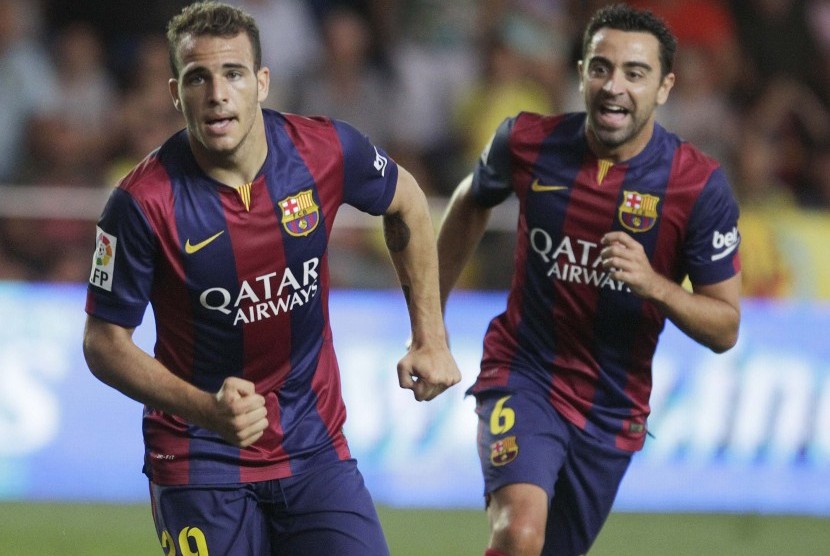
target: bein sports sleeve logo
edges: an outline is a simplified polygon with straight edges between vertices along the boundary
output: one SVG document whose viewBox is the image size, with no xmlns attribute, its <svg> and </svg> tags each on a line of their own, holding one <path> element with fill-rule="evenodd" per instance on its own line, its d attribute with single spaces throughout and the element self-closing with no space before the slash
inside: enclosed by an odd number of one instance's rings
<svg viewBox="0 0 830 556">
<path fill-rule="evenodd" d="M 89 280 L 90 284 L 101 288 L 107 291 L 112 291 L 112 286 L 117 239 L 115 236 L 106 233 L 100 227 L 96 227 L 96 246 L 93 260 L 92 269 Z"/>
<path fill-rule="evenodd" d="M 385 170 L 388 164 L 388 159 L 380 154 L 376 147 L 374 147 L 375 155 L 374 164 L 373 162 L 374 167 L 381 175 L 381 176 L 385 177 Z"/>
<path fill-rule="evenodd" d="M 740 242 L 740 235 L 736 225 L 732 230 L 725 233 L 723 233 L 715 229 L 712 240 L 712 246 L 717 252 L 710 257 L 713 262 L 724 258 L 728 256 L 737 249 Z"/>
</svg>

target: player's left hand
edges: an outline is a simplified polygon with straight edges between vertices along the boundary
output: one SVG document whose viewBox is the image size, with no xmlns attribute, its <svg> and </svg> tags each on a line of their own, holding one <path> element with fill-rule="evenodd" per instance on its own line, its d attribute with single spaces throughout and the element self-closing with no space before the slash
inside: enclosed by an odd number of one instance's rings
<svg viewBox="0 0 830 556">
<path fill-rule="evenodd" d="M 615 231 L 606 234 L 601 241 L 603 247 L 600 254 L 603 269 L 609 272 L 612 278 L 623 282 L 637 295 L 647 299 L 652 297 L 652 291 L 661 281 L 659 276 L 653 269 L 642 245 L 625 232 Z"/>
<path fill-rule="evenodd" d="M 434 398 L 461 380 L 461 373 L 446 344 L 436 345 L 417 345 L 413 343 L 408 352 L 400 361 L 397 366 L 400 387 L 412 390 L 416 401 L 427 401 Z"/>
</svg>

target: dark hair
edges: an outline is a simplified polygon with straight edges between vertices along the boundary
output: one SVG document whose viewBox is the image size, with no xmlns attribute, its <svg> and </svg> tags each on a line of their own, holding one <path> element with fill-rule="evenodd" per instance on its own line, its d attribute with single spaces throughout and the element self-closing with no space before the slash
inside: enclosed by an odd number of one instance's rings
<svg viewBox="0 0 830 556">
<path fill-rule="evenodd" d="M 253 17 L 241 9 L 222 3 L 211 1 L 193 3 L 187 6 L 169 21 L 166 31 L 171 69 L 174 77 L 178 77 L 177 56 L 177 50 L 180 42 L 185 35 L 202 36 L 233 37 L 243 32 L 247 34 L 252 46 L 254 58 L 254 70 L 259 71 L 262 61 L 262 54 L 259 29 Z"/>
<path fill-rule="evenodd" d="M 663 77 L 672 71 L 674 58 L 677 47 L 677 40 L 664 21 L 659 18 L 649 11 L 639 11 L 625 4 L 614 4 L 600 9 L 593 15 L 587 26 L 583 37 L 582 50 L 582 56 L 584 60 L 595 33 L 602 28 L 608 28 L 625 31 L 649 33 L 656 37 L 659 42 L 660 48 L 661 76 Z"/>
</svg>

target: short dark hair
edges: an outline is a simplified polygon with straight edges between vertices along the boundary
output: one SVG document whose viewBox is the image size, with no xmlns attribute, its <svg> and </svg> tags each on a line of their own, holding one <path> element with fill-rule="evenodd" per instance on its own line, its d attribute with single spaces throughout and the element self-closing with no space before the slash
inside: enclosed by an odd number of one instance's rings
<svg viewBox="0 0 830 556">
<path fill-rule="evenodd" d="M 180 42 L 185 35 L 202 36 L 232 37 L 242 33 L 247 34 L 252 46 L 254 58 L 254 70 L 259 71 L 262 61 L 262 53 L 259 29 L 254 18 L 242 9 L 222 3 L 213 1 L 191 3 L 168 22 L 166 34 L 167 38 L 171 69 L 175 78 L 179 76 L 178 68 L 177 51 Z"/>
<path fill-rule="evenodd" d="M 637 10 L 625 4 L 615 4 L 599 9 L 587 24 L 583 38 L 582 49 L 582 58 L 586 56 L 594 35 L 602 28 L 608 28 L 632 32 L 644 32 L 649 33 L 656 37 L 660 46 L 661 77 L 664 77 L 672 71 L 674 59 L 677 47 L 677 40 L 664 21 L 648 10 Z"/>
</svg>

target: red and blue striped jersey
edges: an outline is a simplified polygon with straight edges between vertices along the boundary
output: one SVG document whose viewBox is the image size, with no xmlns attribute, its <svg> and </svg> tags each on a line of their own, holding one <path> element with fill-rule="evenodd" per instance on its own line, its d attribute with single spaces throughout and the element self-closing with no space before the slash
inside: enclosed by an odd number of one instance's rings
<svg viewBox="0 0 830 556">
<path fill-rule="evenodd" d="M 614 164 L 593 155 L 587 144 L 584 113 L 547 116 L 523 113 L 502 123 L 474 172 L 473 191 L 482 206 L 495 206 L 515 192 L 519 207 L 515 267 L 505 312 L 492 319 L 485 336 L 481 371 L 470 392 L 535 388 L 549 392 L 550 401 L 569 421 L 620 448 L 633 451 L 643 448 L 652 382 L 651 364 L 666 317 L 608 274 L 600 264 L 601 236 L 615 229 L 626 232 L 642 244 L 655 270 L 681 284 L 687 276 L 694 285 L 714 284 L 734 276 L 739 270 L 738 207 L 724 172 L 715 161 L 658 125 L 644 150 L 628 161 Z"/>
<path fill-rule="evenodd" d="M 241 450 L 224 442 L 217 434 L 147 406 L 144 411 L 145 473 L 157 484 L 217 484 L 256 481 L 287 477 L 328 461 L 351 457 L 342 430 L 346 416 L 329 322 L 327 245 L 337 211 L 344 202 L 373 215 L 383 214 L 393 199 L 398 176 L 397 164 L 359 132 L 343 122 L 321 118 L 309 118 L 263 110 L 269 154 L 255 181 L 236 190 L 214 181 L 197 166 L 183 129 L 140 163 L 114 190 L 100 218 L 86 306 L 87 313 L 130 329 L 139 325 L 150 302 L 156 322 L 155 357 L 175 374 L 205 390 L 215 393 L 229 375 L 254 381 L 257 392 L 266 397 L 269 428 L 253 446 Z"/>
</svg>

